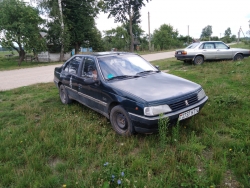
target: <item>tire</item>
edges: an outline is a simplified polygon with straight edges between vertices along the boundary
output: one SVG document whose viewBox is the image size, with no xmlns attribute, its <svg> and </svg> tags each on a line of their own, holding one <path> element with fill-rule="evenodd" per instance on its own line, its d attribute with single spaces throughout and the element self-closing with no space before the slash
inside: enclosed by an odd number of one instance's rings
<svg viewBox="0 0 250 188">
<path fill-rule="evenodd" d="M 63 104 L 70 104 L 72 101 L 69 97 L 67 92 L 64 86 L 64 85 L 61 84 L 59 88 L 59 93 L 61 101 Z"/>
<path fill-rule="evenodd" d="M 244 59 L 243 55 L 241 54 L 236 54 L 234 57 L 234 61 L 239 61 Z"/>
<path fill-rule="evenodd" d="M 204 57 L 202 56 L 196 56 L 194 60 L 194 64 L 197 65 L 201 65 L 204 61 Z"/>
<path fill-rule="evenodd" d="M 111 110 L 110 117 L 110 121 L 113 128 L 116 133 L 123 136 L 130 136 L 134 134 L 134 129 L 131 121 L 128 114 L 125 110 L 124 108 L 119 105 L 114 107 Z"/>
</svg>

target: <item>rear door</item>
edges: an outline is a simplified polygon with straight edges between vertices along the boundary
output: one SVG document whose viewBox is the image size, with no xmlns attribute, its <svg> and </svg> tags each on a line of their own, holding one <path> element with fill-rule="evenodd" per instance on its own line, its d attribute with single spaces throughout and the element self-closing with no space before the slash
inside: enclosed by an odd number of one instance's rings
<svg viewBox="0 0 250 188">
<path fill-rule="evenodd" d="M 107 109 L 107 103 L 103 98 L 103 92 L 102 94 L 103 89 L 103 85 L 101 81 L 100 80 L 100 72 L 97 67 L 98 67 L 95 61 L 94 57 L 87 56 L 84 58 L 84 62 L 82 68 L 80 72 L 80 76 L 78 79 L 78 93 L 80 102 L 99 112 L 103 114 L 106 113 Z M 96 82 L 91 84 L 87 83 L 87 79 L 88 80 L 91 79 L 96 80 Z M 93 73 L 97 74 L 96 78 Z"/>
<path fill-rule="evenodd" d="M 203 54 L 205 59 L 215 59 L 216 57 L 217 49 L 216 51 L 215 46 L 213 42 L 208 42 L 204 43 L 203 45 L 201 45 L 200 49 L 202 54 Z"/>
<path fill-rule="evenodd" d="M 66 89 L 70 98 L 72 98 L 76 100 L 78 99 L 78 86 L 76 82 L 80 70 L 79 68 L 83 58 L 80 56 L 75 56 L 66 63 L 61 74 L 62 80 L 62 82 Z"/>
</svg>

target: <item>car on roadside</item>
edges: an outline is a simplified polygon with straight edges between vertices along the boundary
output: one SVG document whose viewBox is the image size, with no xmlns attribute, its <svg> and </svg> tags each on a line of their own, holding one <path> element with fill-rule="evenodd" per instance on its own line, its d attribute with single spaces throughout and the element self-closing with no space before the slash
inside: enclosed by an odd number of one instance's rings
<svg viewBox="0 0 250 188">
<path fill-rule="evenodd" d="M 200 65 L 201 64 L 206 60 L 241 60 L 245 57 L 249 57 L 250 55 L 250 49 L 232 48 L 223 42 L 221 41 L 203 41 L 201 42 L 196 42 L 191 44 L 187 47 L 184 49 L 180 49 L 175 51 L 175 57 L 179 60 L 186 62 L 192 62 L 196 65 Z"/>
<path fill-rule="evenodd" d="M 56 67 L 54 71 L 54 82 L 59 89 L 59 96 L 63 104 L 69 104 L 74 100 L 100 113 L 109 119 L 114 130 L 121 135 L 131 135 L 135 133 L 152 133 L 158 131 L 158 122 L 160 117 L 164 118 L 168 118 L 170 122 L 175 122 L 183 120 L 193 116 L 199 112 L 208 99 L 202 87 L 198 84 L 193 82 L 161 71 L 157 68 L 138 55 L 133 53 L 117 52 L 100 52 L 87 55 L 79 54 L 75 55 L 68 60 L 60 67 Z"/>
</svg>

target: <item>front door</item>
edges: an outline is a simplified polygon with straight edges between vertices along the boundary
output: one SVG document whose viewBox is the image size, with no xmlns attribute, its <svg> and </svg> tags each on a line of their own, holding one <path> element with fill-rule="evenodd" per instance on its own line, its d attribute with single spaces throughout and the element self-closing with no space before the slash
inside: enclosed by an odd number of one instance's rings
<svg viewBox="0 0 250 188">
<path fill-rule="evenodd" d="M 99 79 L 100 72 L 97 68 L 95 61 L 92 57 L 85 57 L 82 69 L 80 75 L 81 75 L 79 79 L 78 80 L 78 93 L 81 104 L 82 103 L 99 112 L 103 114 L 106 113 L 107 109 L 107 104 L 106 102 L 102 100 L 102 89 L 103 85 Z M 96 82 L 94 83 L 89 84 L 86 80 L 89 80 L 91 79 Z"/>
<path fill-rule="evenodd" d="M 216 59 L 232 59 L 232 52 L 229 47 L 225 45 L 226 44 L 220 42 L 216 42 L 215 45 L 215 46 L 217 50 Z"/>
</svg>

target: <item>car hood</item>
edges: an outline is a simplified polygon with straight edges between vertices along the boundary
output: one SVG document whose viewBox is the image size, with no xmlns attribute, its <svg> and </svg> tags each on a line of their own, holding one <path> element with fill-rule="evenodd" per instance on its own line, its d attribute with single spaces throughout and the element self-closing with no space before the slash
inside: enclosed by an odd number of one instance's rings
<svg viewBox="0 0 250 188">
<path fill-rule="evenodd" d="M 160 73 L 155 73 L 132 79 L 120 80 L 116 80 L 109 83 L 112 88 L 122 96 L 127 98 L 131 98 L 131 96 L 135 96 L 140 98 L 148 102 L 158 101 L 166 99 L 171 100 L 171 99 L 192 93 L 198 90 L 201 86 L 193 82 L 187 80 L 167 73 L 159 72 Z"/>
</svg>

